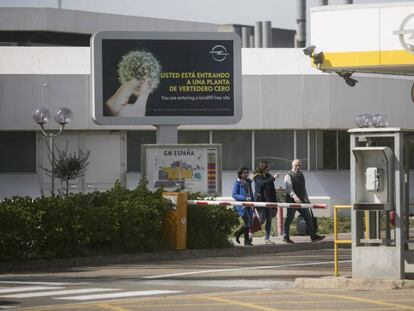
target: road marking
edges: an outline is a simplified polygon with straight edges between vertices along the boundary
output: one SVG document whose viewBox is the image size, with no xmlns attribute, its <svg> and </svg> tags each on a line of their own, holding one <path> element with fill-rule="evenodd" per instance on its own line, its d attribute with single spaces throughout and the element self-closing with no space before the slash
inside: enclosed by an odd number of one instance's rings
<svg viewBox="0 0 414 311">
<path fill-rule="evenodd" d="M 66 287 L 59 287 L 41 286 L 23 286 L 19 287 L 15 287 L 0 289 L 0 294 L 18 292 L 30 291 L 45 290 L 59 289 L 63 289 Z"/>
<path fill-rule="evenodd" d="M 225 303 L 229 305 L 236 305 L 240 306 L 257 310 L 272 311 L 282 311 L 279 309 L 271 308 L 258 305 L 255 304 L 242 302 L 234 300 L 227 299 L 219 297 L 207 296 L 200 296 L 200 298 L 213 301 Z"/>
<path fill-rule="evenodd" d="M 391 303 L 386 302 L 379 300 L 374 300 L 366 298 L 361 298 L 352 296 L 333 294 L 320 293 L 301 291 L 301 295 L 302 294 L 313 296 L 321 296 L 325 297 L 338 298 L 348 300 L 373 304 L 383 306 L 394 308 L 398 308 L 400 310 L 414 310 L 414 307 L 406 305 Z"/>
<path fill-rule="evenodd" d="M 114 306 L 109 304 L 100 304 L 96 306 L 98 307 L 106 310 L 119 311 L 130 311 L 130 309 L 126 309 L 118 306 Z"/>
<path fill-rule="evenodd" d="M 95 292 L 116 291 L 121 289 L 105 288 L 85 288 L 87 289 L 83 289 L 61 290 L 56 291 L 38 292 L 32 293 L 16 294 L 0 296 L 2 298 L 28 298 L 39 297 L 54 296 L 72 294 L 92 293 Z"/>
<path fill-rule="evenodd" d="M 53 299 L 76 300 L 81 300 L 79 301 L 87 300 L 110 299 L 114 298 L 131 297 L 146 296 L 159 295 L 172 294 L 181 293 L 182 291 L 159 290 L 148 290 L 144 291 L 137 291 L 125 292 L 105 294 L 87 295 L 74 296 L 64 297 L 58 297 Z"/>
<path fill-rule="evenodd" d="M 335 261 L 326 261 L 324 262 L 318 262 L 290 264 L 281 265 L 267 266 L 261 266 L 251 267 L 239 268 L 221 269 L 203 270 L 188 272 L 168 274 L 151 276 L 146 276 L 142 278 L 147 279 L 156 279 L 173 277 L 180 276 L 194 275 L 201 274 L 205 274 L 219 272 L 226 272 L 241 271 L 252 270 L 273 269 L 293 267 L 309 266 L 320 265 L 333 264 Z M 345 263 L 350 262 L 353 260 L 344 260 L 337 263 Z"/>
<path fill-rule="evenodd" d="M 0 281 L 0 284 L 18 284 L 37 285 L 55 286 L 72 285 L 89 284 L 89 282 L 67 283 L 69 282 L 48 282 L 22 281 Z"/>
</svg>

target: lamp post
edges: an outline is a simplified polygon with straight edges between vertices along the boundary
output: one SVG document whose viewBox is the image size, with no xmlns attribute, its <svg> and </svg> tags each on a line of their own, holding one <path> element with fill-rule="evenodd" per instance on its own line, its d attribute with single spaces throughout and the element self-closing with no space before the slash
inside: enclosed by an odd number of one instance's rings
<svg viewBox="0 0 414 311">
<path fill-rule="evenodd" d="M 59 108 L 54 117 L 55 122 L 59 124 L 60 128 L 57 132 L 47 131 L 45 130 L 44 125 L 49 121 L 50 117 L 50 112 L 46 107 L 42 107 L 35 110 L 32 115 L 35 122 L 41 127 L 41 131 L 49 140 L 49 147 L 51 154 L 51 195 L 54 196 L 55 192 L 55 167 L 54 142 L 54 138 L 60 135 L 66 125 L 71 122 L 73 115 L 72 111 L 68 108 Z"/>
</svg>

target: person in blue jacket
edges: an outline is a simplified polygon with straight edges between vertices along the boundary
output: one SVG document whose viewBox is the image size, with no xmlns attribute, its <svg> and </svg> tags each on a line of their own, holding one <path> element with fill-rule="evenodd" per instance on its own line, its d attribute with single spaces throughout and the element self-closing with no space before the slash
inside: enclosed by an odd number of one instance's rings
<svg viewBox="0 0 414 311">
<path fill-rule="evenodd" d="M 238 170 L 238 177 L 235 182 L 233 188 L 232 193 L 232 197 L 237 201 L 253 201 L 253 194 L 251 185 L 252 181 L 248 178 L 249 174 L 249 168 L 243 167 Z M 244 206 L 235 206 L 234 209 L 239 216 L 243 219 L 243 224 L 235 233 L 235 238 L 237 243 L 240 244 L 240 237 L 243 233 L 244 237 L 244 245 L 253 245 L 251 240 L 249 236 L 249 232 L 251 232 L 252 223 L 253 219 L 253 208 Z"/>
</svg>

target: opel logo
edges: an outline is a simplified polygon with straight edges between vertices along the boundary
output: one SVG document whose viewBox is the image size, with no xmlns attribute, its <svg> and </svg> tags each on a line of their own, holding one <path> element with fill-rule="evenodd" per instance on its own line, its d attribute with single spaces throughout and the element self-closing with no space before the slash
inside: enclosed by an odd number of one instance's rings
<svg viewBox="0 0 414 311">
<path fill-rule="evenodd" d="M 222 45 L 215 45 L 210 51 L 209 53 L 211 54 L 213 59 L 218 62 L 221 62 L 225 60 L 229 54 L 228 52 L 227 54 L 227 49 Z"/>
<path fill-rule="evenodd" d="M 410 19 L 414 17 L 414 13 L 413 13 L 404 18 L 402 22 L 399 30 L 393 32 L 393 35 L 394 34 L 399 36 L 399 40 L 403 48 L 407 51 L 412 54 L 414 54 L 414 45 L 407 42 L 407 40 L 413 40 L 414 38 L 414 29 L 406 29 L 406 27 Z"/>
</svg>

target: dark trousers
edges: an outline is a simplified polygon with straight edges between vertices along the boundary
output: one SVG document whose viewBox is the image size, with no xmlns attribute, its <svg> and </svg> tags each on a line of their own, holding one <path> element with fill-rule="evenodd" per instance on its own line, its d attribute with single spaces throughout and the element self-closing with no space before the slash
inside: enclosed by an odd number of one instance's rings
<svg viewBox="0 0 414 311">
<path fill-rule="evenodd" d="M 308 232 L 311 232 L 310 237 L 313 239 L 316 235 L 314 231 L 312 219 L 309 209 L 305 208 L 296 209 L 292 208 L 287 208 L 287 212 L 284 224 L 284 229 L 283 238 L 287 239 L 288 237 L 289 239 L 289 229 L 294 217 L 297 210 L 299 213 L 304 219 L 306 223 L 307 229 L 308 227 Z"/>
<path fill-rule="evenodd" d="M 242 233 L 246 242 L 249 238 L 249 229 L 251 226 L 251 222 L 249 214 L 245 212 L 243 216 L 241 218 L 243 219 L 243 223 L 240 227 L 236 232 L 236 236 L 240 236 Z"/>
<path fill-rule="evenodd" d="M 265 238 L 267 241 L 270 237 L 271 226 L 272 220 L 272 209 L 270 208 L 260 207 L 256 208 L 256 209 L 259 216 L 259 220 L 261 224 L 265 223 Z"/>
</svg>

